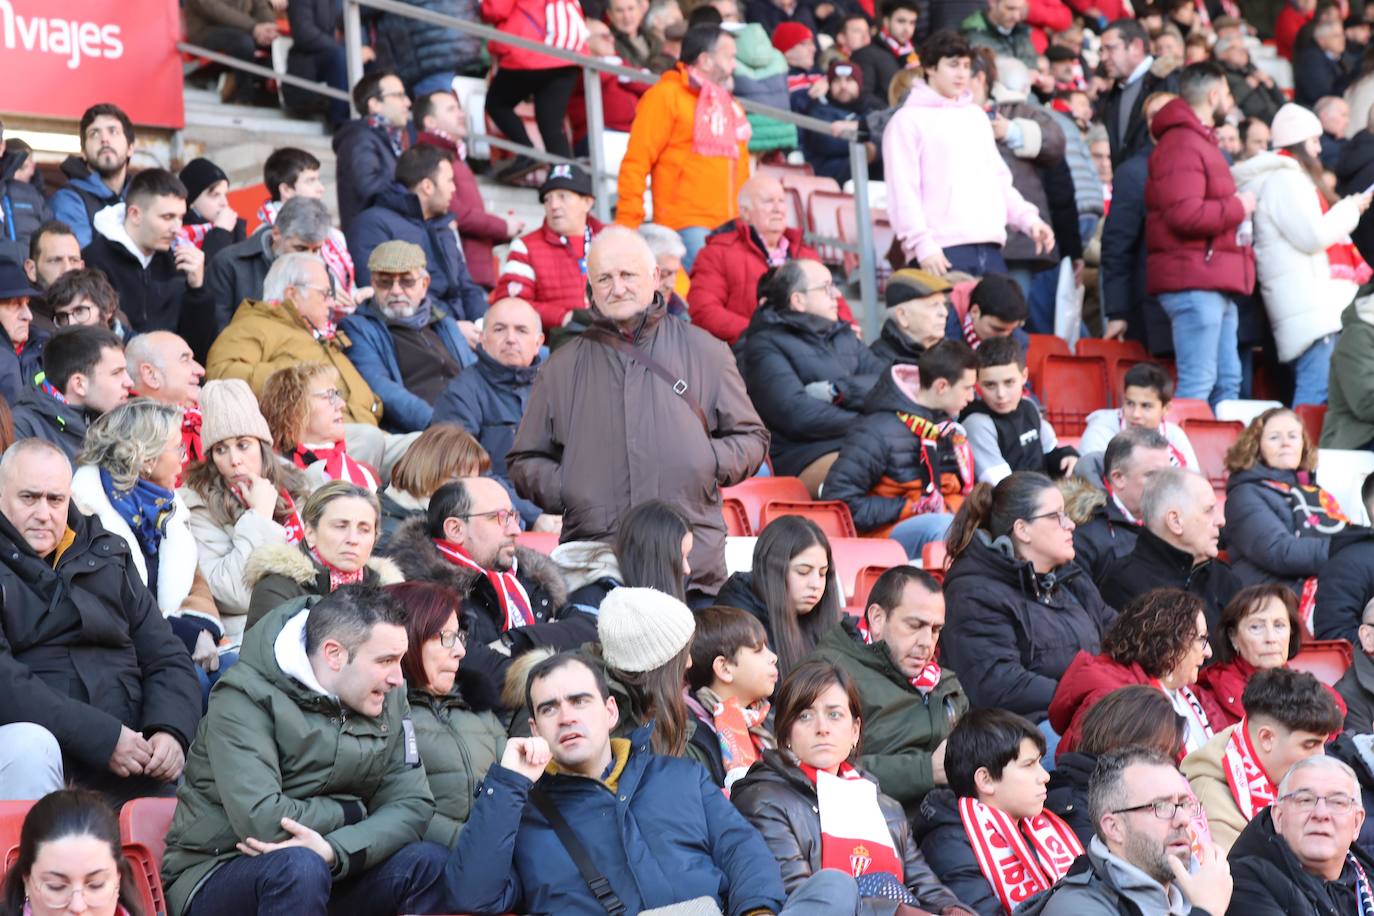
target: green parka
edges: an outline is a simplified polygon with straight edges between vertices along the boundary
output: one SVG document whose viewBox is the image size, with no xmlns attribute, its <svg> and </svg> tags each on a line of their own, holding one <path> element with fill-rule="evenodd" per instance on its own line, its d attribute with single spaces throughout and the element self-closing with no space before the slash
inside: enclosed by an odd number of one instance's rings
<svg viewBox="0 0 1374 916">
<path fill-rule="evenodd" d="M 403 723 L 411 714 L 404 689 L 388 691 L 382 715 L 374 719 L 344 708 L 339 701 L 305 685 L 296 675 L 301 673 L 313 680 L 304 646 L 304 627 L 309 607 L 321 599 L 312 596 L 295 600 L 269 613 L 245 636 L 239 661 L 218 682 L 189 754 L 167 843 L 162 872 L 171 916 L 183 913 L 197 887 L 220 865 L 238 856 L 235 844 L 249 837 L 270 842 L 285 840 L 280 818 L 288 816 L 322 834 L 335 850 L 334 879 L 341 880 L 378 865 L 407 844 L 421 840 L 433 813 L 433 799 L 420 760 L 407 761 Z"/>
</svg>

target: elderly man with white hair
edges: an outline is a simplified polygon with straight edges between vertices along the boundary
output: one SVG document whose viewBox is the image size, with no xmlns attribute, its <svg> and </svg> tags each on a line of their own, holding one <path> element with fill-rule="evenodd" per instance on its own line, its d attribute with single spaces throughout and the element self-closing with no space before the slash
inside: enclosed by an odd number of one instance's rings
<svg viewBox="0 0 1374 916">
<path fill-rule="evenodd" d="M 659 291 L 659 270 L 649 246 L 635 230 L 612 225 L 593 241 L 587 257 L 593 320 L 583 334 L 554 352 L 537 376 L 506 464 L 518 493 L 550 513 L 563 515 L 561 540 L 608 540 L 615 535 L 621 516 L 635 504 L 654 497 L 672 502 L 686 514 L 693 527 L 689 557 L 693 587 L 713 595 L 725 580 L 724 546 L 725 532 L 719 487 L 739 482 L 760 467 L 768 448 L 768 434 L 750 401 L 729 349 L 700 330 L 681 321 L 664 320 L 668 312 Z"/>
<path fill-rule="evenodd" d="M 1359 782 L 1352 768 L 1332 756 L 1314 756 L 1296 762 L 1279 784 L 1277 798 L 1270 807 L 1253 818 L 1232 847 L 1230 858 L 1234 886 L 1229 912 L 1257 916 L 1304 916 L 1308 914 L 1334 914 L 1362 916 L 1374 910 L 1374 888 L 1370 882 L 1374 860 L 1355 843 L 1365 818 Z"/>
<path fill-rule="evenodd" d="M 686 247 L 677 233 L 666 227 L 652 223 L 642 223 L 638 229 L 653 254 L 660 273 L 659 292 L 664 299 L 670 315 L 690 321 L 687 303 L 676 291 L 678 275 L 682 270 L 682 262 L 686 255 Z"/>
<path fill-rule="evenodd" d="M 1192 471 L 1176 468 L 1154 471 L 1144 488 L 1141 500 L 1142 524 L 1134 548 L 1110 566 L 1101 583 L 1102 599 L 1119 610 L 1137 596 L 1156 588 L 1180 588 L 1203 599 L 1209 633 L 1220 633 L 1221 610 L 1242 586 L 1227 564 L 1217 558 L 1222 518 L 1215 494 L 1207 479 Z"/>
</svg>

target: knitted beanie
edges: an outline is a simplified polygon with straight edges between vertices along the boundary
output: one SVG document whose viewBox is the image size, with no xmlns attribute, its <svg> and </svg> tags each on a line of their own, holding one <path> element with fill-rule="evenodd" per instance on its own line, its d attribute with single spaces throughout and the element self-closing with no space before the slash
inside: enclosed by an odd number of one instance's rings
<svg viewBox="0 0 1374 916">
<path fill-rule="evenodd" d="M 228 181 L 227 176 L 222 169 L 208 159 L 196 158 L 189 162 L 181 171 L 178 176 L 187 190 L 187 207 L 192 206 L 200 195 L 220 181 Z"/>
<path fill-rule="evenodd" d="M 810 28 L 798 22 L 792 21 L 786 21 L 778 25 L 774 31 L 772 38 L 772 43 L 777 50 L 784 54 L 799 44 L 813 40 L 813 34 Z"/>
<path fill-rule="evenodd" d="M 690 609 L 672 596 L 651 588 L 620 587 L 611 591 L 603 600 L 599 609 L 598 630 L 604 661 L 613 669 L 629 672 L 646 672 L 664 665 L 689 645 L 695 630 L 695 619 Z"/>
<path fill-rule="evenodd" d="M 201 439 L 207 454 L 212 446 L 227 439 L 247 436 L 260 439 L 271 447 L 272 436 L 267 422 L 261 413 L 257 399 L 248 384 L 240 379 L 225 379 L 207 382 L 199 395 L 202 415 Z"/>
<path fill-rule="evenodd" d="M 1278 150 L 1301 143 L 1311 138 L 1322 136 L 1323 129 L 1317 116 L 1307 109 L 1295 103 L 1285 103 L 1274 116 L 1271 126 L 1271 144 L 1273 149 Z"/>
</svg>

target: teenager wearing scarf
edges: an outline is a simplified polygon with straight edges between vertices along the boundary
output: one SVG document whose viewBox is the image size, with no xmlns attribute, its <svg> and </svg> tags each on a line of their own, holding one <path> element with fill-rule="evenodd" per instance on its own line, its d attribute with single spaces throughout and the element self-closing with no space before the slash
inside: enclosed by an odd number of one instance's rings
<svg viewBox="0 0 1374 916">
<path fill-rule="evenodd" d="M 269 377 L 264 385 L 262 401 L 265 416 L 272 431 L 274 447 L 285 459 L 305 473 L 313 487 L 334 479 L 349 482 L 374 492 L 378 489 L 380 476 L 374 468 L 351 457 L 348 452 L 343 399 L 338 390 L 339 376 L 334 367 L 321 363 L 302 363 L 278 370 Z"/>
<path fill-rule="evenodd" d="M 874 779 L 854 766 L 862 742 L 859 694 L 846 671 L 832 663 L 817 659 L 801 664 L 782 682 L 777 695 L 776 731 L 781 749 L 764 751 L 763 758 L 732 790 L 731 802 L 758 829 L 779 864 L 785 889 L 789 891 L 820 870 L 833 867 L 855 877 L 863 899 L 861 913 L 890 915 L 900 903 L 934 913 L 967 914 L 973 912 L 936 878 L 919 850 L 900 803 L 881 793 Z"/>
<path fill-rule="evenodd" d="M 1279 668 L 1255 673 L 1241 697 L 1247 715 L 1237 724 L 1220 731 L 1205 746 L 1187 755 L 1180 767 L 1205 810 L 1212 838 L 1223 853 L 1228 852 L 1245 826 L 1276 799 L 1278 782 L 1296 761 L 1323 753 L 1327 740 L 1341 731 L 1344 717 L 1330 691 L 1310 674 Z"/>
<path fill-rule="evenodd" d="M 388 585 L 405 580 L 393 561 L 373 554 L 379 530 L 379 504 L 374 492 L 350 481 L 330 481 L 314 491 L 302 506 L 303 538 L 298 544 L 267 544 L 252 552 L 245 570 L 245 579 L 252 590 L 246 623 L 249 628 L 274 608 L 305 595 L 325 596 L 348 584 Z"/>
<path fill-rule="evenodd" d="M 1125 374 L 1122 395 L 1123 408 L 1098 410 L 1089 414 L 1079 448 L 1082 455 L 1103 451 L 1114 436 L 1129 427 L 1156 430 L 1168 440 L 1171 466 L 1201 471 L 1201 465 L 1185 433 L 1177 424 L 1166 419 L 1174 391 L 1174 381 L 1160 365 L 1142 361 L 1131 367 Z"/>
</svg>

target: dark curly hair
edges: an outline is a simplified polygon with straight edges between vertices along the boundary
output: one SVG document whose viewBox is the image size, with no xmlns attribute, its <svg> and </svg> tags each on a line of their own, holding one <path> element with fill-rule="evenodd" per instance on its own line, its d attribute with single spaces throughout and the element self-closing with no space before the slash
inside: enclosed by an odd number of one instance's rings
<svg viewBox="0 0 1374 916">
<path fill-rule="evenodd" d="M 1148 676 L 1157 678 L 1172 670 L 1185 656 L 1190 646 L 1198 637 L 1197 615 L 1204 610 L 1204 603 L 1199 597 L 1178 589 L 1155 589 L 1137 597 L 1128 603 L 1106 633 L 1102 642 L 1102 653 L 1122 665 L 1139 664 Z"/>
</svg>

